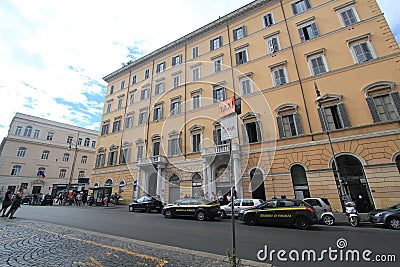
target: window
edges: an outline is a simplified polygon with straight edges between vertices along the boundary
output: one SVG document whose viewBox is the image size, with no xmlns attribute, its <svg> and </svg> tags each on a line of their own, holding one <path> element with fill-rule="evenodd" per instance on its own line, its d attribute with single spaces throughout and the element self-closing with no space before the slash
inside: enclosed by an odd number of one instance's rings
<svg viewBox="0 0 400 267">
<path fill-rule="evenodd" d="M 164 89 L 164 82 L 160 82 L 156 84 L 155 89 L 155 95 L 157 95 L 163 93 Z"/>
<path fill-rule="evenodd" d="M 323 131 L 325 131 L 327 126 L 329 130 L 335 130 L 340 129 L 347 128 L 351 127 L 351 125 L 347 112 L 345 105 L 341 102 L 342 96 L 333 94 L 326 94 L 320 98 L 321 108 L 318 109 L 319 115 L 320 120 Z"/>
<path fill-rule="evenodd" d="M 243 49 L 236 52 L 236 65 L 240 65 L 246 63 L 248 60 L 247 53 L 247 49 Z"/>
<path fill-rule="evenodd" d="M 160 155 L 160 141 L 153 141 L 153 142 L 152 148 L 153 154 L 151 155 L 156 156 Z"/>
<path fill-rule="evenodd" d="M 111 166 L 116 165 L 117 155 L 117 151 L 110 151 L 108 157 L 108 166 Z"/>
<path fill-rule="evenodd" d="M 191 136 L 191 141 L 192 139 L 191 146 L 191 150 L 192 148 L 191 152 L 195 153 L 196 152 L 200 152 L 201 135 L 201 133 L 193 133 Z"/>
<path fill-rule="evenodd" d="M 299 112 L 297 110 L 298 106 L 294 104 L 285 104 L 280 106 L 275 110 L 278 115 L 277 120 L 277 124 L 280 138 L 286 138 L 300 135 L 304 132 Z"/>
<path fill-rule="evenodd" d="M 129 114 L 125 119 L 125 128 L 128 129 L 133 127 L 133 114 Z"/>
<path fill-rule="evenodd" d="M 313 39 L 319 37 L 319 31 L 317 25 L 314 23 L 309 23 L 311 24 L 304 25 L 302 26 L 298 29 L 301 41 L 302 42 Z"/>
<path fill-rule="evenodd" d="M 172 66 L 176 66 L 181 64 L 182 60 L 182 55 L 178 55 L 173 57 L 172 58 Z"/>
<path fill-rule="evenodd" d="M 84 146 L 89 147 L 90 143 L 90 138 L 85 138 L 84 142 Z"/>
<path fill-rule="evenodd" d="M 22 131 L 22 127 L 21 126 L 17 126 L 15 131 L 15 135 L 20 135 Z"/>
<path fill-rule="evenodd" d="M 175 136 L 170 138 L 168 142 L 168 150 L 169 148 L 168 155 L 171 156 L 176 156 L 181 154 L 180 147 L 180 138 L 179 136 Z"/>
<path fill-rule="evenodd" d="M 358 22 L 359 20 L 358 16 L 353 6 L 338 11 L 339 17 L 343 27 L 346 27 L 354 24 Z"/>
<path fill-rule="evenodd" d="M 394 91 L 393 88 L 394 85 L 390 83 L 391 84 L 383 84 L 381 90 L 374 91 L 371 87 L 371 92 L 367 91 L 367 103 L 370 111 L 373 118 L 374 123 L 390 121 L 397 120 L 400 118 L 400 100 L 399 93 Z M 385 89 L 384 86 L 390 87 Z"/>
<path fill-rule="evenodd" d="M 64 162 L 68 162 L 69 160 L 70 154 L 68 153 L 64 153 L 62 160 Z"/>
<path fill-rule="evenodd" d="M 147 111 L 145 110 L 141 110 L 138 117 L 138 125 L 141 125 L 146 124 L 147 120 Z"/>
<path fill-rule="evenodd" d="M 266 28 L 274 24 L 274 20 L 273 15 L 272 13 L 269 13 L 263 16 L 263 22 L 264 28 Z"/>
<path fill-rule="evenodd" d="M 356 63 L 360 63 L 364 62 L 369 61 L 375 58 L 375 56 L 372 50 L 372 47 L 370 42 L 369 41 L 365 41 L 363 42 L 362 42 L 354 44 L 351 45 L 351 50 Z"/>
<path fill-rule="evenodd" d="M 215 89 L 214 87 L 213 93 L 213 97 L 214 103 L 216 103 L 226 100 L 226 95 L 225 88 L 223 87 L 216 87 Z"/>
<path fill-rule="evenodd" d="M 180 100 L 178 99 L 174 99 L 176 100 L 171 100 L 170 111 L 170 115 L 172 116 L 180 114 Z"/>
<path fill-rule="evenodd" d="M 104 167 L 105 161 L 105 154 L 103 153 L 99 153 L 96 158 L 96 168 Z"/>
<path fill-rule="evenodd" d="M 296 15 L 304 12 L 311 8 L 311 5 L 309 0 L 299 0 L 301 1 L 297 1 L 293 3 L 292 4 L 292 8 L 294 15 Z"/>
<path fill-rule="evenodd" d="M 273 36 L 268 38 L 267 37 L 266 43 L 267 41 L 268 54 L 272 54 L 280 50 L 279 41 L 278 36 Z"/>
<path fill-rule="evenodd" d="M 134 104 L 135 98 L 135 92 L 130 92 L 129 104 L 131 105 Z"/>
<path fill-rule="evenodd" d="M 176 88 L 180 86 L 180 74 L 177 74 L 173 76 L 173 88 Z"/>
<path fill-rule="evenodd" d="M 274 86 L 278 86 L 283 85 L 289 82 L 288 81 L 288 80 L 286 72 L 286 67 L 282 66 L 272 70 L 272 73 Z"/>
<path fill-rule="evenodd" d="M 11 175 L 14 176 L 18 176 L 20 173 L 22 167 L 19 165 L 13 165 L 11 172 Z"/>
<path fill-rule="evenodd" d="M 153 121 L 157 121 L 162 119 L 162 105 L 158 105 L 154 107 L 153 120 Z"/>
<path fill-rule="evenodd" d="M 24 134 L 24 136 L 29 137 L 31 136 L 32 131 L 32 127 L 31 126 L 27 126 L 25 129 Z"/>
<path fill-rule="evenodd" d="M 111 85 L 110 90 L 110 95 L 114 93 L 114 85 Z"/>
<path fill-rule="evenodd" d="M 82 138 L 78 138 L 78 145 L 81 145 L 82 143 Z"/>
<path fill-rule="evenodd" d="M 193 68 L 192 71 L 192 81 L 196 81 L 200 80 L 200 67 L 195 67 L 197 68 Z"/>
<path fill-rule="evenodd" d="M 143 88 L 141 90 L 141 95 L 140 99 L 143 100 L 149 98 L 149 88 L 147 87 Z"/>
<path fill-rule="evenodd" d="M 92 148 L 95 148 L 96 146 L 96 141 L 92 141 Z"/>
<path fill-rule="evenodd" d="M 201 94 L 199 93 L 195 94 L 192 94 L 191 103 L 192 101 L 192 108 L 193 110 L 197 109 L 201 107 Z"/>
<path fill-rule="evenodd" d="M 37 175 L 35 176 L 43 178 L 45 177 L 45 168 L 43 167 L 39 167 L 37 171 Z"/>
<path fill-rule="evenodd" d="M 160 73 L 164 71 L 166 67 L 166 62 L 164 62 L 166 61 L 162 62 L 158 64 L 157 63 L 156 69 L 156 73 Z"/>
<path fill-rule="evenodd" d="M 120 160 L 119 164 L 125 164 L 129 162 L 130 162 L 130 149 L 128 148 L 122 148 L 120 154 Z"/>
<path fill-rule="evenodd" d="M 84 155 L 85 156 L 82 156 L 81 160 L 81 164 L 86 164 L 87 162 L 88 157 Z"/>
<path fill-rule="evenodd" d="M 49 132 L 47 134 L 46 140 L 53 140 L 54 134 L 55 133 Z"/>
<path fill-rule="evenodd" d="M 78 173 L 78 178 L 84 178 L 85 176 L 85 171 L 84 170 L 80 170 Z"/>
<path fill-rule="evenodd" d="M 137 151 L 136 156 L 137 160 L 141 159 L 143 158 L 143 154 L 144 148 L 143 144 L 138 144 L 137 147 Z"/>
<path fill-rule="evenodd" d="M 103 122 L 101 133 L 102 136 L 107 135 L 109 131 L 109 121 L 105 121 L 107 122 Z"/>
<path fill-rule="evenodd" d="M 132 78 L 132 85 L 136 84 L 137 82 L 137 75 L 133 75 Z"/>
<path fill-rule="evenodd" d="M 243 95 L 251 94 L 253 90 L 252 89 L 252 83 L 253 83 L 251 78 L 245 77 L 247 78 L 241 78 L 239 81 L 241 93 Z"/>
<path fill-rule="evenodd" d="M 117 109 L 121 109 L 123 106 L 123 96 L 119 96 L 118 99 L 118 104 Z"/>
<path fill-rule="evenodd" d="M 248 143 L 256 143 L 261 141 L 261 133 L 260 128 L 259 121 L 256 115 L 252 113 L 248 113 L 242 117 L 243 123 L 243 131 L 244 129 L 243 137 L 245 142 Z"/>
<path fill-rule="evenodd" d="M 112 101 L 107 101 L 106 106 L 106 113 L 110 113 L 111 111 L 112 105 Z"/>
<path fill-rule="evenodd" d="M 36 130 L 35 129 L 33 138 L 37 139 L 38 137 L 39 139 L 40 130 Z"/>
<path fill-rule="evenodd" d="M 212 51 L 217 49 L 221 47 L 222 45 L 222 37 L 220 36 L 216 38 L 211 40 L 210 43 L 210 50 Z"/>
<path fill-rule="evenodd" d="M 49 154 L 50 152 L 46 150 L 45 149 L 42 153 L 41 158 L 43 160 L 47 160 L 49 156 Z"/>
<path fill-rule="evenodd" d="M 245 27 L 244 25 L 239 28 L 233 30 L 233 34 L 234 40 L 235 41 L 242 39 L 246 36 L 246 25 Z"/>
<path fill-rule="evenodd" d="M 193 47 L 192 50 L 192 59 L 194 59 L 198 57 L 199 57 L 199 47 L 197 46 L 195 47 Z"/>
<path fill-rule="evenodd" d="M 215 64 L 213 64 L 214 66 L 214 73 L 217 73 L 222 71 L 222 58 L 219 58 L 215 59 L 213 63 Z"/>
<path fill-rule="evenodd" d="M 144 79 L 148 79 L 150 76 L 150 70 L 148 69 L 146 69 L 144 73 Z"/>
<path fill-rule="evenodd" d="M 115 118 L 113 123 L 113 127 L 112 132 L 116 132 L 120 131 L 120 127 L 121 119 L 119 116 L 119 118 Z"/>
<path fill-rule="evenodd" d="M 71 144 L 73 139 L 73 137 L 72 136 L 68 136 L 67 138 L 67 142 L 66 140 L 67 144 Z"/>
<path fill-rule="evenodd" d="M 329 70 L 327 70 L 327 65 L 325 60 L 325 56 L 323 55 L 316 55 L 318 56 L 310 57 L 308 60 L 309 66 L 311 73 L 312 76 L 314 76 L 325 73 Z"/>
<path fill-rule="evenodd" d="M 27 149 L 24 147 L 19 147 L 17 154 L 17 157 L 25 157 L 26 151 Z"/>
<path fill-rule="evenodd" d="M 59 178 L 65 178 L 66 176 L 66 169 L 60 169 L 59 174 Z"/>
<path fill-rule="evenodd" d="M 227 140 L 223 140 L 222 142 L 221 133 L 221 127 L 219 123 L 218 122 L 215 126 L 214 133 L 214 141 L 215 145 L 219 145 L 226 144 L 229 142 Z"/>
<path fill-rule="evenodd" d="M 123 80 L 122 82 L 121 80 L 120 89 L 121 90 L 125 88 L 125 80 Z"/>
</svg>

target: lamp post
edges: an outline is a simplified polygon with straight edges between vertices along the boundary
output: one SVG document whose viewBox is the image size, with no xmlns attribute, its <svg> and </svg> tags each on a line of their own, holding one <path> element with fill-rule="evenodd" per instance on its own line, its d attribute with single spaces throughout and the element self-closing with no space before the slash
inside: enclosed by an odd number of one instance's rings
<svg viewBox="0 0 400 267">
<path fill-rule="evenodd" d="M 339 188 L 341 200 L 342 203 L 350 200 L 344 188 L 343 184 L 343 180 L 342 180 L 338 169 L 338 165 L 336 160 L 336 156 L 334 150 L 330 136 L 330 133 L 328 125 L 326 121 L 324 109 L 321 107 L 321 103 L 322 99 L 320 92 L 316 83 L 314 82 L 315 89 L 317 97 L 317 102 L 319 110 L 321 113 L 321 117 L 322 121 L 328 140 L 332 155 L 334 164 L 335 165 L 332 169 L 333 171 L 334 177 L 337 177 L 339 184 Z"/>
<path fill-rule="evenodd" d="M 74 171 L 76 162 L 77 155 L 79 150 L 78 147 L 79 133 L 78 131 L 78 140 L 76 141 L 75 142 L 74 155 L 72 164 L 71 171 L 68 184 L 67 187 L 68 192 L 71 188 L 73 176 Z M 69 150 L 73 149 L 72 148 L 72 139 L 71 142 L 69 144 Z"/>
</svg>

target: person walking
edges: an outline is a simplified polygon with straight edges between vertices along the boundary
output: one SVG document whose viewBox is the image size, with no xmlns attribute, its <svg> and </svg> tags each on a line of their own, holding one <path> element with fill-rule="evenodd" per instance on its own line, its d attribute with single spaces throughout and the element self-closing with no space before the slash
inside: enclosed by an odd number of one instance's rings
<svg viewBox="0 0 400 267">
<path fill-rule="evenodd" d="M 6 217 L 9 217 L 9 219 L 13 219 L 15 218 L 14 215 L 15 213 L 20 207 L 22 201 L 24 188 L 21 187 L 18 191 L 18 193 L 16 194 L 14 199 L 9 210 L 6 215 Z"/>
<path fill-rule="evenodd" d="M 2 217 L 5 217 L 6 210 L 11 206 L 12 202 L 12 194 L 10 190 L 7 190 L 6 194 L 5 195 L 4 199 L 2 203 L 2 207 L 0 211 L 1 213 L 2 211 Z"/>
</svg>

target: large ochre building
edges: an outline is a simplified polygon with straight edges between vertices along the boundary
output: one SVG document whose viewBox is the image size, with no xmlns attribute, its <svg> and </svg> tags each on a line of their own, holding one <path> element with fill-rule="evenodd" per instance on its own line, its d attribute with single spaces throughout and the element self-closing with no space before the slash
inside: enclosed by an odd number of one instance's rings
<svg viewBox="0 0 400 267">
<path fill-rule="evenodd" d="M 400 86 L 400 49 L 383 15 L 375 0 L 257 0 L 216 20 L 141 58 L 127 64 L 103 78 L 108 84 L 96 156 L 96 164 L 90 181 L 97 195 L 119 191 L 128 200 L 150 193 L 168 204 L 183 196 L 225 195 L 233 184 L 239 196 L 267 199 L 285 194 L 288 198 L 327 197 L 336 211 L 341 209 L 341 197 L 346 194 L 356 202 L 358 210 L 362 212 L 400 202 Z M 241 99 L 241 114 L 230 120 L 220 118 L 219 103 L 234 96 Z M 226 125 L 239 135 L 228 141 L 221 132 Z M 339 172 L 333 172 L 335 162 L 335 154 Z"/>
</svg>

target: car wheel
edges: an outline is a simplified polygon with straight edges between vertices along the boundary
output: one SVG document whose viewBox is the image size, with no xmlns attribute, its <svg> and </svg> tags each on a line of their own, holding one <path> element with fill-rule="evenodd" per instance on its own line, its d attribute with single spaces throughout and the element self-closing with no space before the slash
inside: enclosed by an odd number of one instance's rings
<svg viewBox="0 0 400 267">
<path fill-rule="evenodd" d="M 300 229 L 305 230 L 309 228 L 310 224 L 309 220 L 305 217 L 301 216 L 302 217 L 297 217 L 295 221 L 295 226 Z"/>
<path fill-rule="evenodd" d="M 388 217 L 387 223 L 388 227 L 395 230 L 400 230 L 400 219 L 395 217 L 390 217 L 389 219 Z"/>
<path fill-rule="evenodd" d="M 169 210 L 165 210 L 164 215 L 165 218 L 172 218 L 173 216 L 172 211 L 168 209 Z"/>
<path fill-rule="evenodd" d="M 198 211 L 196 215 L 197 220 L 202 221 L 206 220 L 205 219 L 205 215 L 204 211 Z"/>
<path fill-rule="evenodd" d="M 322 222 L 326 225 L 330 226 L 334 225 L 335 221 L 334 217 L 330 215 L 324 215 L 322 218 Z"/>
<path fill-rule="evenodd" d="M 359 222 L 359 219 L 355 216 L 351 217 L 350 216 L 349 223 L 350 225 L 354 227 L 358 226 Z"/>
<path fill-rule="evenodd" d="M 146 214 L 147 213 L 151 213 L 151 207 L 149 206 L 148 205 L 145 209 Z"/>
<path fill-rule="evenodd" d="M 226 216 L 226 212 L 223 210 L 221 210 L 219 216 L 220 219 L 224 219 Z"/>
<path fill-rule="evenodd" d="M 257 219 L 255 215 L 250 214 L 250 215 L 245 216 L 244 221 L 247 225 L 253 226 L 256 225 L 257 221 Z"/>
<path fill-rule="evenodd" d="M 134 210 L 134 209 L 131 205 L 129 208 L 129 212 L 133 212 Z"/>
</svg>

